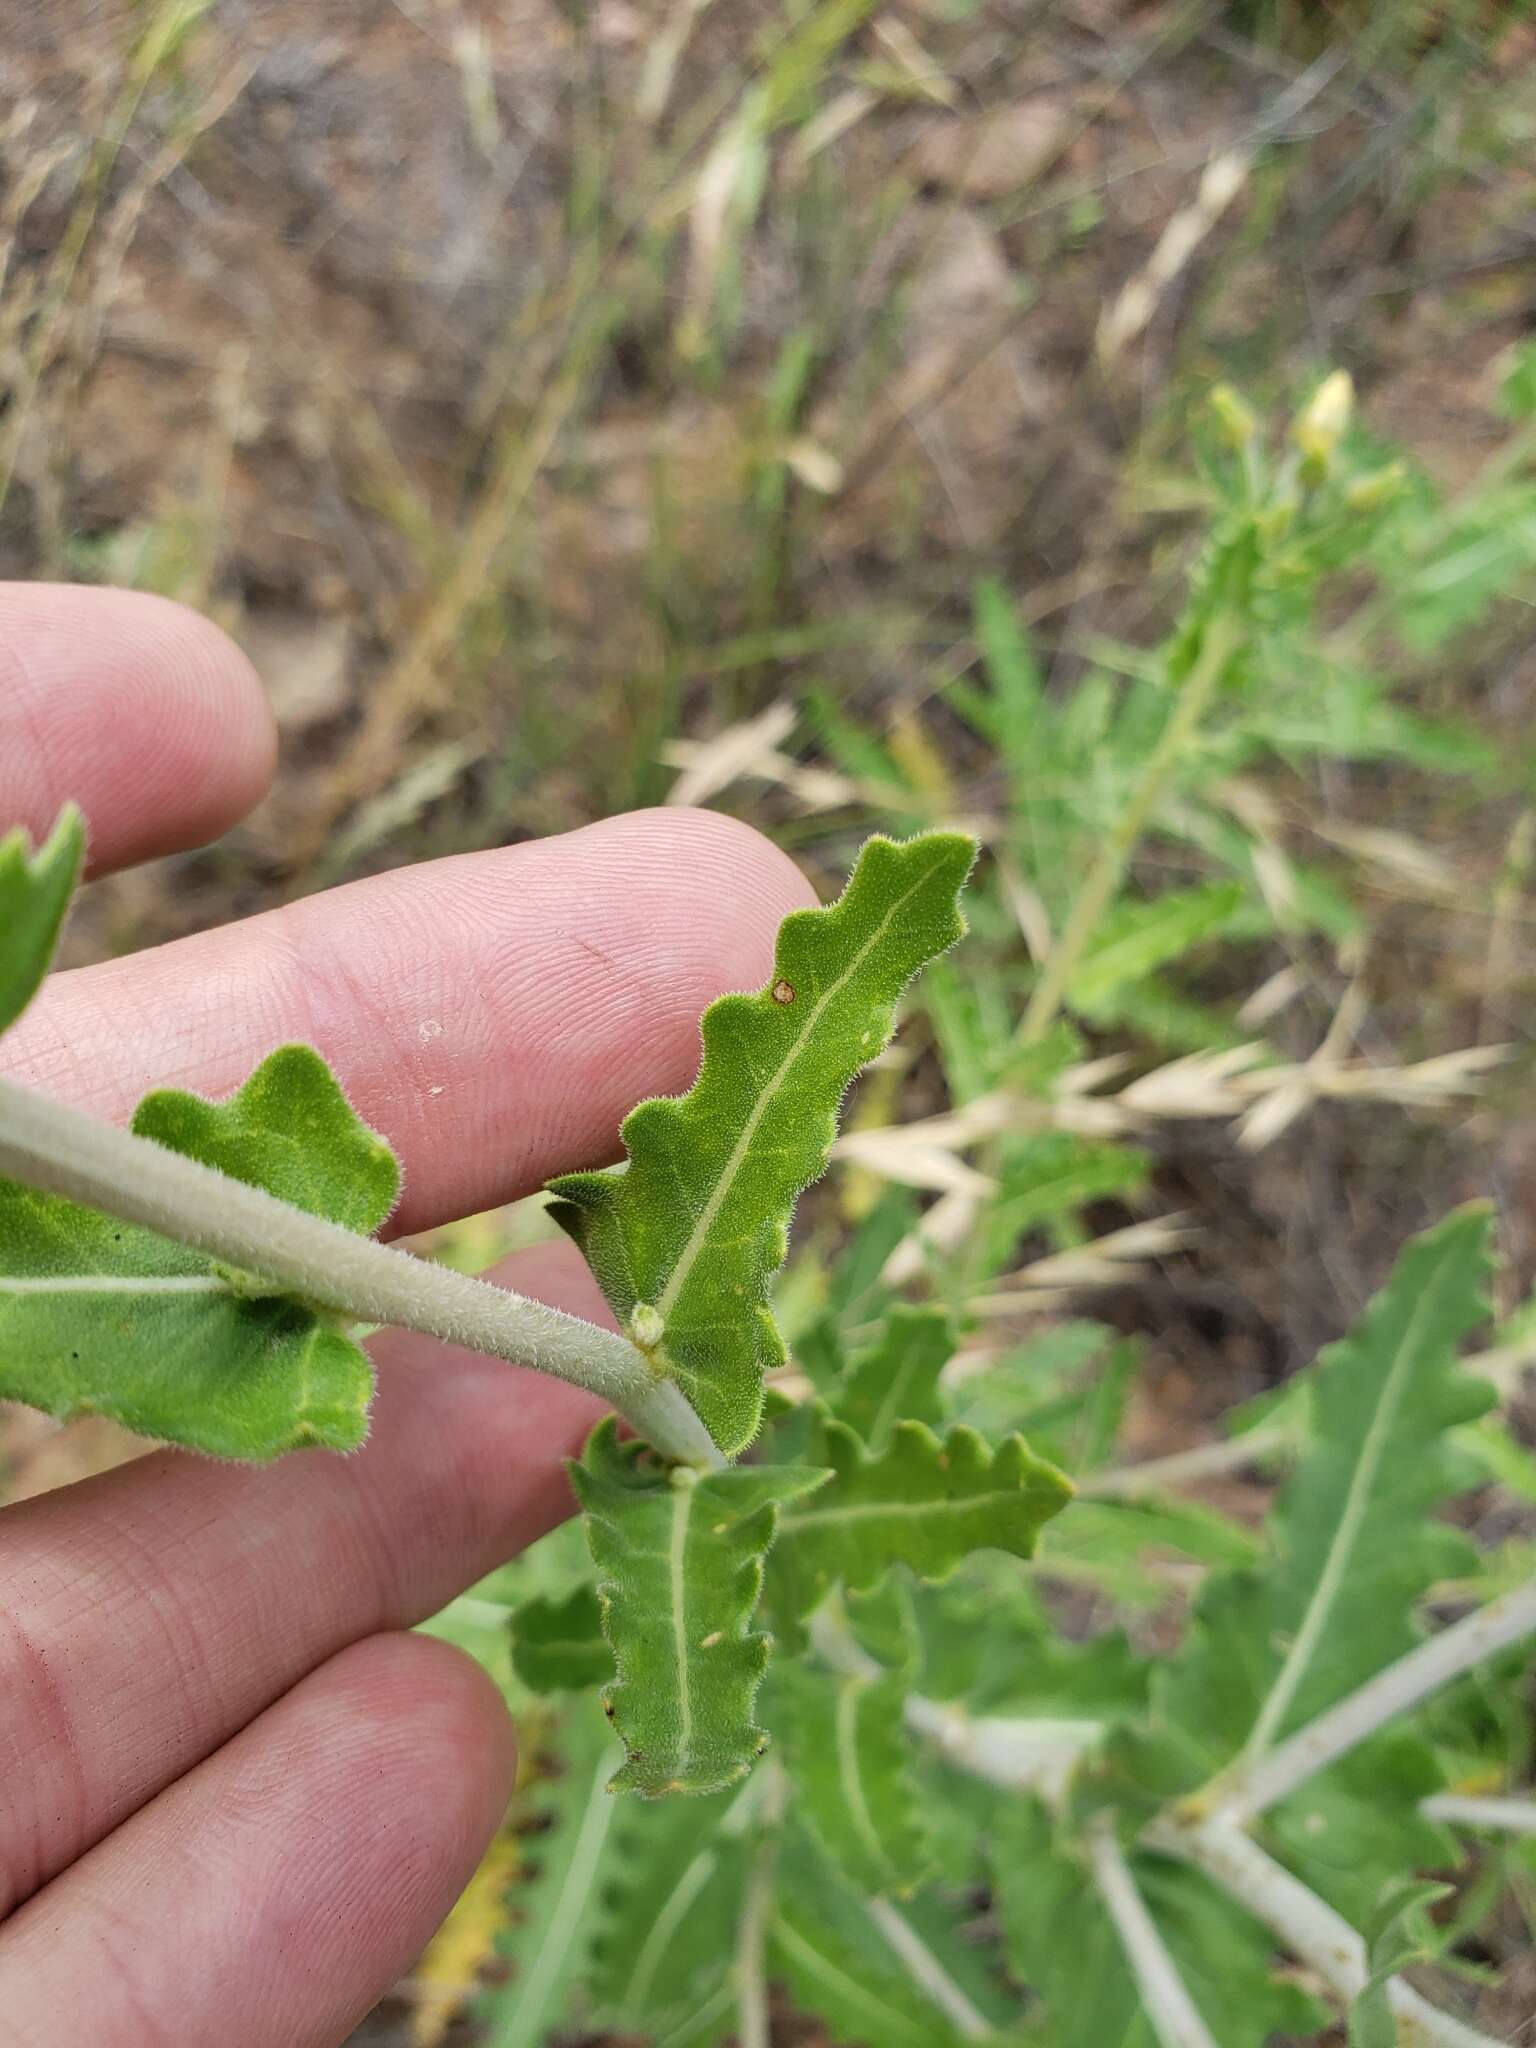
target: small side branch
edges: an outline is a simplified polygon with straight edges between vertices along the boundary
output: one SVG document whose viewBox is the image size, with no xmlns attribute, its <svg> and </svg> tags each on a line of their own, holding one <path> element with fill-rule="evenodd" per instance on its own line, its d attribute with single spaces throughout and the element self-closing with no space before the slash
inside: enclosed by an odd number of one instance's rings
<svg viewBox="0 0 1536 2048">
<path fill-rule="evenodd" d="M 1536 1579 L 1494 1600 L 1420 1645 L 1284 1741 L 1249 1770 L 1232 1778 L 1209 1808 L 1210 1822 L 1242 1822 L 1260 1813 L 1427 1696 L 1502 1649 L 1536 1631 Z"/>
<path fill-rule="evenodd" d="M 1137 1887 L 1110 1822 L 1100 1819 L 1093 1824 L 1088 1837 L 1088 1851 L 1093 1877 L 1113 1921 L 1160 2048 L 1217 2048 L 1216 2040 L 1200 2014 Z"/>
<path fill-rule="evenodd" d="M 1211 1822 L 1189 1829 L 1160 1820 L 1146 1833 L 1146 1844 L 1200 1868 L 1269 1929 L 1346 2003 L 1356 1998 L 1367 1982 L 1366 1945 L 1355 1929 L 1312 1891 L 1272 1859 L 1235 1825 Z M 1393 1979 L 1387 1991 L 1403 2048 L 1499 2048 L 1497 2041 L 1429 2003 L 1401 1979 Z"/>
<path fill-rule="evenodd" d="M 1447 1824 L 1536 1836 L 1536 1801 L 1510 1798 L 1481 1798 L 1446 1793 L 1434 1795 L 1421 1802 L 1420 1812 L 1429 1819 Z"/>
<path fill-rule="evenodd" d="M 905 1722 L 913 1732 L 932 1741 L 949 1762 L 974 1776 L 1014 1791 L 1033 1793 L 1052 1805 L 1064 1795 L 1072 1770 L 1080 1759 L 1103 1740 L 1106 1728 L 1100 1721 L 986 1717 L 973 1717 L 959 1709 L 912 1694 L 905 1700 Z"/>
</svg>

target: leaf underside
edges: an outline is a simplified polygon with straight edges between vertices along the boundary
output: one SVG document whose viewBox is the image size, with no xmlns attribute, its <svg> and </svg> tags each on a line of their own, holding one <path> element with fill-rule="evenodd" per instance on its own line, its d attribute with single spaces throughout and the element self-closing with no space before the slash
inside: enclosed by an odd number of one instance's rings
<svg viewBox="0 0 1536 2048">
<path fill-rule="evenodd" d="M 9 1028 L 31 1000 L 50 968 L 58 938 L 83 862 L 85 834 L 83 818 L 72 805 L 61 813 L 50 838 L 32 855 L 26 835 L 19 828 L 0 837 L 0 1033 Z"/>
<path fill-rule="evenodd" d="M 953 944 L 965 930 L 957 900 L 976 852 L 972 840 L 957 834 L 931 834 L 903 843 L 875 837 L 862 850 L 845 892 L 833 906 L 793 913 L 780 926 L 772 978 L 760 993 L 721 996 L 702 1018 L 703 1062 L 695 1086 L 683 1097 L 652 1099 L 632 1110 L 621 1129 L 628 1160 L 618 1168 L 566 1175 L 552 1182 L 557 1220 L 576 1238 L 621 1323 L 661 1369 L 675 1377 L 723 1451 L 733 1455 L 750 1441 L 760 1424 L 765 1374 L 784 1361 L 784 1347 L 769 1305 L 769 1287 L 785 1256 L 794 1199 L 826 1167 L 842 1096 L 856 1073 L 888 1044 L 898 998 L 918 968 Z"/>
<path fill-rule="evenodd" d="M 995 1447 L 961 1424 L 941 1438 L 920 1422 L 902 1421 L 895 1426 L 885 1449 L 870 1455 L 847 1425 L 823 1415 L 808 1452 L 809 1460 L 830 1466 L 833 1479 L 813 1500 L 785 1511 L 770 1564 L 773 1606 L 792 1621 L 810 1612 L 837 1583 L 860 1592 L 875 1587 L 891 1565 L 904 1564 L 925 1581 L 944 1580 L 975 1550 L 998 1549 L 1023 1558 L 1033 1554 L 1040 1529 L 1072 1496 L 1071 1482 L 1012 1435 Z"/>
<path fill-rule="evenodd" d="M 603 1705 L 625 1745 L 626 1761 L 611 1784 L 653 1797 L 677 1791 L 707 1794 L 743 1777 L 767 1742 L 753 1721 L 753 1707 L 769 1654 L 769 1637 L 750 1629 L 781 1504 L 820 1487 L 826 1473 L 792 1466 L 735 1467 L 702 1477 L 688 1467 L 668 1473 L 640 1442 L 620 1442 L 611 1417 L 596 1427 L 581 1460 L 570 1466 L 599 1577 L 598 1592 L 617 1675 Z"/>
<path fill-rule="evenodd" d="M 337 1319 L 146 1229 L 105 1216 L 62 1198 L 0 1180 L 0 1395 L 65 1419 L 87 1412 L 107 1416 L 134 1431 L 220 1457 L 262 1461 L 299 1446 L 353 1449 L 365 1439 L 373 1383 L 370 1362 Z M 398 1168 L 386 1143 L 358 1120 L 323 1060 L 309 1048 L 291 1046 L 274 1053 L 227 1102 L 215 1103 L 175 1090 L 146 1096 L 134 1120 L 135 1132 L 356 1231 L 371 1232 L 387 1217 L 398 1187 Z"/>
</svg>

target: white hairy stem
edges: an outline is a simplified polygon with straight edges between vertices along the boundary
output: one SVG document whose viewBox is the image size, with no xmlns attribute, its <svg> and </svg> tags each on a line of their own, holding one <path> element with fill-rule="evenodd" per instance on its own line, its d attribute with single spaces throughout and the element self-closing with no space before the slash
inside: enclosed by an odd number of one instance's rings
<svg viewBox="0 0 1536 2048">
<path fill-rule="evenodd" d="M 1190 1805 L 1196 1808 L 1204 1801 L 1211 1821 L 1243 1821 L 1260 1813 L 1417 1703 L 1498 1651 L 1536 1631 L 1536 1582 L 1535 1578 L 1483 1606 L 1415 1648 L 1277 1746 L 1249 1768 L 1217 1782 L 1213 1796 L 1196 1794 Z"/>
<path fill-rule="evenodd" d="M 724 1461 L 677 1385 L 659 1378 L 634 1346 L 617 1334 L 505 1289 L 412 1256 L 318 1218 L 183 1155 L 0 1078 L 0 1173 L 162 1234 L 346 1318 L 406 1328 L 530 1367 L 586 1389 L 608 1402 L 662 1455 L 707 1468 Z"/>
<path fill-rule="evenodd" d="M 974 1717 L 960 1708 L 910 1694 L 904 1708 L 906 1724 L 916 1734 L 933 1742 L 948 1761 L 974 1776 L 1009 1790 L 1034 1793 L 1052 1805 L 1062 1797 L 1076 1763 L 1104 1739 L 1105 1724 L 1085 1719 Z"/>
<path fill-rule="evenodd" d="M 1246 1833 L 1232 1823 L 1209 1821 L 1185 1828 L 1164 1817 L 1144 1833 L 1145 1844 L 1198 1867 L 1266 1926 L 1344 2001 L 1353 2000 L 1365 1986 L 1368 1976 L 1365 1943 L 1353 1927 L 1313 1892 L 1258 1847 Z M 1397 2022 L 1401 2048 L 1501 2048 L 1492 2038 L 1434 2006 L 1399 1978 L 1388 1985 L 1388 1999 Z"/>
<path fill-rule="evenodd" d="M 1091 1824 L 1086 1842 L 1094 1880 L 1109 1913 L 1142 1999 L 1145 2013 L 1161 2048 L 1217 2048 L 1216 2039 L 1203 2019 L 1139 1891 L 1110 1821 L 1102 1815 Z"/>
</svg>

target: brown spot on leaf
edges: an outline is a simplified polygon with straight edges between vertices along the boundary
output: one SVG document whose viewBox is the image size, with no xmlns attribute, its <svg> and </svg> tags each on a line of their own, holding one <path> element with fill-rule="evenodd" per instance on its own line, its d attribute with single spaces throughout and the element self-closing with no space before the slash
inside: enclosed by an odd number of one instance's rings
<svg viewBox="0 0 1536 2048">
<path fill-rule="evenodd" d="M 781 978 L 773 986 L 771 991 L 774 1001 L 782 1005 L 788 1005 L 794 1001 L 796 992 L 792 984 Z"/>
</svg>

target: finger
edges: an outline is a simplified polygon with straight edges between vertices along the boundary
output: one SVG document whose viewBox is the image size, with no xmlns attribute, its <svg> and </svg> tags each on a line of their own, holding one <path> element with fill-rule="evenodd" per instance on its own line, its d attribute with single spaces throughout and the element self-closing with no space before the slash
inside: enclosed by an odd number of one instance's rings
<svg viewBox="0 0 1536 2048">
<path fill-rule="evenodd" d="M 513 1774 L 511 1731 L 499 1696 L 478 1668 L 447 1646 L 417 1637 L 387 1636 L 350 1648 L 315 1673 L 203 1765 L 129 1822 L 0 1931 L 0 2007 L 14 2048 L 53 2048 L 60 2042 L 177 2043 L 179 2048 L 334 2048 L 420 1953 L 471 1875 L 505 1808 Z"/>
<path fill-rule="evenodd" d="M 217 627 L 190 610 L 148 594 L 92 587 L 0 584 L 0 832 L 19 822 L 41 838 L 66 798 L 78 802 L 88 821 L 91 870 L 98 873 L 208 842 L 254 807 L 270 783 L 275 757 L 275 726 L 260 681 L 242 653 Z"/>
<path fill-rule="evenodd" d="M 543 1376 L 397 1332 L 375 1341 L 380 1383 L 373 1440 L 355 1458 L 303 1452 L 264 1469 L 219 1466 L 168 1451 L 0 1512 L 0 1915 L 23 1900 L 338 1649 L 371 1633 L 414 1625 L 571 1512 L 562 1458 L 577 1451 L 602 1407 L 593 1398 Z M 592 1320 L 608 1318 L 595 1286 L 572 1247 L 548 1245 L 515 1257 L 492 1276 Z"/>
<path fill-rule="evenodd" d="M 162 1083 L 227 1094 L 280 1042 L 304 1039 L 326 1054 L 360 1113 L 393 1142 L 405 1165 L 405 1194 L 393 1227 L 411 1230 L 524 1194 L 557 1170 L 613 1157 L 619 1121 L 638 1098 L 685 1088 L 697 1067 L 699 1012 L 720 991 L 761 985 L 771 968 L 775 930 L 784 913 L 814 899 L 795 866 L 752 829 L 719 814 L 677 809 L 629 814 L 551 840 L 404 869 L 137 956 L 54 978 L 0 1049 L 7 1071 L 107 1115 L 119 1115 L 148 1087 Z"/>
</svg>

